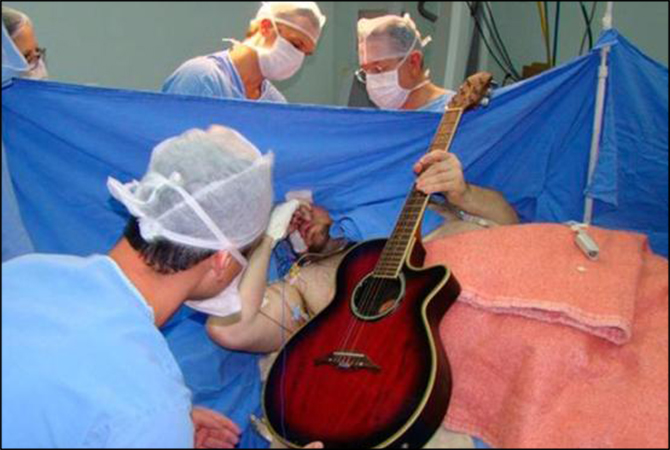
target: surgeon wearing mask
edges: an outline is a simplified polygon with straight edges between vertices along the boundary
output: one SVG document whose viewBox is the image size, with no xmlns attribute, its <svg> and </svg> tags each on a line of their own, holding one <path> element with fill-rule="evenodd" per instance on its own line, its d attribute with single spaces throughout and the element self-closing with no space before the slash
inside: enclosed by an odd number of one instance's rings
<svg viewBox="0 0 670 450">
<path fill-rule="evenodd" d="M 264 238 L 248 255 L 249 261 L 236 290 L 230 290 L 223 296 L 201 302 L 188 302 L 161 328 L 194 396 L 209 407 L 227 415 L 234 415 L 243 432 L 240 438 L 240 446 L 257 447 L 266 445 L 255 432 L 250 422 L 250 415 L 262 416 L 260 401 L 261 386 L 257 355 L 228 351 L 210 340 L 204 325 L 208 315 L 233 320 L 238 317 L 246 317 L 250 305 L 254 305 L 265 291 L 267 267 L 272 248 L 281 236 L 270 239 Z M 164 83 L 163 92 L 207 97 L 240 99 L 286 103 L 286 99 L 271 82 L 288 79 L 299 71 L 306 56 L 314 52 L 326 20 L 315 2 L 264 2 L 250 25 L 246 38 L 243 42 L 226 39 L 234 44 L 231 49 L 192 59 L 181 65 Z M 288 209 L 282 207 L 284 227 L 287 227 L 297 202 Z M 230 305 L 241 305 L 240 313 L 231 315 Z M 280 230 L 275 224 L 275 219 L 270 228 Z"/>
<path fill-rule="evenodd" d="M 365 83 L 368 94 L 373 103 L 383 109 L 399 109 L 443 112 L 449 101 L 456 93 L 438 86 L 431 81 L 429 71 L 425 67 L 425 48 L 431 41 L 430 37 L 423 38 L 410 16 L 406 14 L 405 16 L 388 15 L 372 19 L 361 19 L 358 23 L 358 45 L 360 69 L 357 73 L 358 78 Z"/>
<path fill-rule="evenodd" d="M 431 38 L 423 38 L 410 16 L 406 14 L 402 17 L 394 15 L 388 15 L 372 19 L 361 19 L 358 23 L 358 46 L 360 69 L 356 74 L 365 84 L 370 98 L 380 109 L 430 111 L 442 113 L 455 93 L 438 86 L 431 81 L 429 71 L 425 69 L 424 50 Z M 461 227 L 465 221 L 477 227 L 483 222 L 487 226 L 516 224 L 519 220 L 515 211 L 500 193 L 495 191 L 466 182 L 460 160 L 453 153 L 441 152 L 430 152 L 415 164 L 414 170 L 417 175 L 417 188 L 426 194 L 441 194 L 448 200 L 441 210 L 454 227 Z"/>
<path fill-rule="evenodd" d="M 23 222 L 14 190 L 4 146 L 4 136 L 8 130 L 3 126 L 2 161 L 2 262 L 12 258 L 35 251 L 32 242 Z M 12 78 L 16 77 L 27 70 L 28 66 L 24 58 L 10 37 L 3 22 L 2 27 L 2 86 L 11 83 Z"/>
<path fill-rule="evenodd" d="M 315 51 L 326 19 L 315 2 L 264 2 L 253 21 L 252 20 L 245 40 L 241 42 L 231 39 L 223 39 L 233 43 L 232 49 L 192 59 L 181 65 L 164 83 L 162 92 L 211 97 L 242 99 L 286 103 L 286 99 L 271 82 L 288 80 L 299 71 L 306 57 Z"/>
<path fill-rule="evenodd" d="M 39 46 L 32 21 L 27 15 L 10 7 L 2 6 L 2 13 L 3 23 L 8 33 L 14 44 L 24 58 L 28 65 L 25 71 L 18 74 L 19 78 L 24 78 L 40 80 L 48 78 L 48 74 L 45 62 L 45 49 Z"/>
<path fill-rule="evenodd" d="M 213 411 L 192 405 L 192 395 L 164 338 L 157 330 L 184 301 L 205 302 L 213 298 L 232 298 L 246 262 L 245 252 L 264 240 L 272 207 L 272 155 L 264 156 L 235 130 L 214 126 L 208 130 L 192 130 L 163 142 L 153 150 L 148 171 L 141 180 L 124 184 L 110 177 L 107 184 L 112 196 L 126 207 L 132 216 L 120 241 L 108 254 L 85 257 L 28 254 L 3 264 L 2 365 L 2 446 L 36 448 L 193 448 L 232 448 L 239 443 L 240 428 L 229 419 Z M 240 309 L 233 301 L 230 310 Z"/>
</svg>

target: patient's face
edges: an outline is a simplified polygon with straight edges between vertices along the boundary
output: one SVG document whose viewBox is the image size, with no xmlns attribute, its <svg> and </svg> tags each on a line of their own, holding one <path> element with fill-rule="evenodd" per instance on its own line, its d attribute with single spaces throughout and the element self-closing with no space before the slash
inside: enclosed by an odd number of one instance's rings
<svg viewBox="0 0 670 450">
<path fill-rule="evenodd" d="M 328 212 L 324 209 L 315 205 L 308 206 L 303 204 L 295 213 L 291 223 L 290 231 L 297 230 L 311 253 L 319 253 L 323 251 L 330 238 L 329 233 L 332 220 Z"/>
</svg>

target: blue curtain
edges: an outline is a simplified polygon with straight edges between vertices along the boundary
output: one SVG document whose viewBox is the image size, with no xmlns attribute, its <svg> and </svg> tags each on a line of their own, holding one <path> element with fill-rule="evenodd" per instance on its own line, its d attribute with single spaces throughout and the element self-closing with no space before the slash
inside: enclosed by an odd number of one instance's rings
<svg viewBox="0 0 670 450">
<path fill-rule="evenodd" d="M 160 141 L 190 128 L 219 123 L 238 129 L 263 151 L 272 151 L 277 155 L 275 172 L 277 201 L 290 189 L 313 189 L 316 202 L 326 207 L 353 238 L 364 239 L 389 235 L 413 179 L 412 164 L 426 151 L 440 118 L 440 114 L 272 104 L 201 98 L 18 80 L 2 90 L 3 137 L 14 188 L 23 219 L 36 251 L 82 254 L 105 251 L 117 240 L 127 215 L 108 195 L 104 182 L 109 175 L 124 181 L 141 177 L 147 166 L 151 150 Z M 452 147 L 463 163 L 468 181 L 501 191 L 527 222 L 582 220 L 586 188 L 596 197 L 596 225 L 648 233 L 655 251 L 668 256 L 668 70 L 641 54 L 614 30 L 602 36 L 599 45 L 612 44 L 602 151 L 592 186 L 586 185 L 599 57 L 598 50 L 531 80 L 497 91 L 490 106 L 466 113 Z M 438 217 L 428 216 L 424 229 L 429 231 L 439 223 Z M 5 229 L 14 227 L 3 214 L 3 248 Z M 12 193 L 3 180 L 3 202 Z"/>
</svg>

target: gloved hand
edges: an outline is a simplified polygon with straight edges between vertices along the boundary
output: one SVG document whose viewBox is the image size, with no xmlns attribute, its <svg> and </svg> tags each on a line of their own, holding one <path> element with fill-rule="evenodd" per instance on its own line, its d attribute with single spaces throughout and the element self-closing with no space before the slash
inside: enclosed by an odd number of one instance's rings
<svg viewBox="0 0 670 450">
<path fill-rule="evenodd" d="M 278 242 L 286 238 L 290 223 L 296 210 L 298 209 L 301 203 L 297 200 L 291 200 L 275 207 L 272 212 L 268 226 L 266 231 L 266 235 L 273 239 L 273 247 Z"/>
</svg>

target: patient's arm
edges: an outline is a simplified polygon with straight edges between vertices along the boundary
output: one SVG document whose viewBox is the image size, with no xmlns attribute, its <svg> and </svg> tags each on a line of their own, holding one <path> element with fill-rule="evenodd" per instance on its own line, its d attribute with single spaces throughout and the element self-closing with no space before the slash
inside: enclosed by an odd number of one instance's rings
<svg viewBox="0 0 670 450">
<path fill-rule="evenodd" d="M 439 193 L 443 193 L 451 204 L 470 214 L 493 221 L 500 225 L 506 225 L 515 224 L 519 222 L 516 212 L 500 193 L 492 190 L 467 183 L 464 177 L 462 165 L 458 157 L 451 153 L 438 151 L 429 153 L 421 158 L 414 167 L 415 172 L 419 175 L 417 181 L 417 188 L 428 195 Z"/>
<path fill-rule="evenodd" d="M 285 282 L 274 284 L 267 288 L 262 307 L 254 314 L 233 324 L 226 323 L 225 319 L 210 317 L 207 323 L 207 331 L 211 338 L 221 346 L 235 350 L 266 353 L 278 350 L 285 340 L 306 321 L 293 315 L 294 307 L 302 305 L 302 299 L 298 289 Z"/>
<path fill-rule="evenodd" d="M 520 221 L 515 211 L 504 198 L 501 193 L 485 188 L 476 186 L 471 184 L 467 184 L 466 192 L 461 196 L 459 203 L 454 205 L 473 215 L 485 218 L 493 221 L 500 225 L 509 225 L 516 224 Z"/>
<path fill-rule="evenodd" d="M 267 326 L 266 320 L 262 316 L 260 312 L 266 293 L 266 278 L 273 241 L 267 235 L 262 240 L 249 257 L 249 263 L 241 281 L 239 289 L 242 307 L 241 314 L 233 319 L 210 316 L 207 322 L 207 330 L 211 338 L 224 347 L 237 350 L 256 351 L 262 352 L 274 350 L 265 335 L 263 325 Z"/>
<path fill-rule="evenodd" d="M 252 313 L 243 312 L 241 321 L 231 324 L 225 319 L 210 317 L 207 323 L 207 329 L 211 338 L 220 345 L 230 349 L 257 352 L 270 352 L 278 350 L 287 339 L 311 317 L 325 308 L 331 301 L 334 293 L 336 268 L 345 254 L 341 253 L 299 269 L 289 281 L 281 281 L 273 284 L 266 289 L 263 304 Z"/>
<path fill-rule="evenodd" d="M 242 309 L 241 314 L 241 319 L 243 322 L 249 320 L 255 316 L 261 305 L 267 284 L 267 273 L 273 247 L 273 240 L 269 236 L 265 235 L 260 242 L 254 249 L 248 259 L 248 265 L 243 275 L 239 288 Z"/>
</svg>

